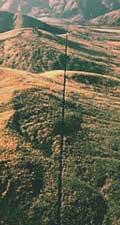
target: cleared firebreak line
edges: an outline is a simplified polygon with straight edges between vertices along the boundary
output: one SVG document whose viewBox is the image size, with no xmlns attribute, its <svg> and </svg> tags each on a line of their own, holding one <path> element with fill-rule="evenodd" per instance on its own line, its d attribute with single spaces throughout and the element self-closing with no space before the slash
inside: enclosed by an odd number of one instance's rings
<svg viewBox="0 0 120 225">
<path fill-rule="evenodd" d="M 65 42 L 65 49 L 64 66 L 64 79 L 63 86 L 62 105 L 62 110 L 61 127 L 61 133 L 60 150 L 59 160 L 58 175 L 58 186 L 57 203 L 56 220 L 56 225 L 61 225 L 61 217 L 62 201 L 62 188 L 63 182 L 62 178 L 63 174 L 63 161 L 64 145 L 64 138 L 65 122 L 65 107 L 66 99 L 65 101 L 66 97 L 66 89 L 67 73 L 67 69 L 68 53 L 68 37 L 69 33 L 67 31 Z"/>
</svg>

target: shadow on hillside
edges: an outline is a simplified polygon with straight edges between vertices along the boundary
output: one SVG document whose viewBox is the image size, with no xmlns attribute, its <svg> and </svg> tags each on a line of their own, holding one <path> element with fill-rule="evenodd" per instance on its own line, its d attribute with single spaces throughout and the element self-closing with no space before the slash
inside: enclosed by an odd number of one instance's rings
<svg viewBox="0 0 120 225">
<path fill-rule="evenodd" d="M 62 131 L 61 123 L 62 117 L 62 105 L 61 98 L 55 96 L 50 93 L 46 90 L 37 87 L 35 88 L 28 89 L 22 92 L 17 94 L 13 100 L 13 107 L 15 112 L 11 119 L 10 119 L 8 123 L 8 127 L 19 134 L 29 142 L 31 143 L 34 148 L 42 150 L 45 154 L 50 155 L 52 154 L 52 146 L 54 142 L 55 137 L 60 135 Z M 70 136 L 81 130 L 82 114 L 75 112 L 74 105 L 69 102 L 66 102 L 65 128 L 64 131 L 65 136 Z"/>
</svg>

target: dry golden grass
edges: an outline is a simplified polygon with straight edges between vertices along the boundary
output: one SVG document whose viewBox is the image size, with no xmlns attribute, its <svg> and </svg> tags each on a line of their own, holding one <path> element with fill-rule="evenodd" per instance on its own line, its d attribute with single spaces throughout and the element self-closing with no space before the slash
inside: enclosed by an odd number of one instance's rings
<svg viewBox="0 0 120 225">
<path fill-rule="evenodd" d="M 61 118 L 61 102 L 63 86 L 63 70 L 58 70 L 37 74 L 33 74 L 29 72 L 14 70 L 0 67 L 0 164 L 2 169 L 1 184 L 1 196 L 0 201 L 4 203 L 8 199 L 12 210 L 10 216 L 7 213 L 8 222 L 15 219 L 13 203 L 15 204 L 19 215 L 28 215 L 22 218 L 22 223 L 24 224 L 24 218 L 31 221 L 28 213 L 32 211 L 34 217 L 34 207 L 41 209 L 48 200 L 55 211 L 55 205 L 50 203 L 56 199 L 56 179 L 58 167 L 57 162 L 60 146 Z M 109 75 L 104 75 L 86 72 L 74 71 L 67 71 L 67 78 L 66 104 L 65 119 L 65 135 L 64 170 L 63 174 L 64 182 L 70 178 L 80 179 L 84 183 L 89 185 L 97 191 L 101 193 L 108 206 L 108 210 L 106 216 L 108 219 L 111 214 L 112 225 L 117 224 L 119 220 L 114 211 L 119 209 L 114 198 L 114 191 L 110 189 L 115 186 L 118 181 L 119 173 L 118 169 L 120 156 L 119 151 L 120 143 L 119 139 L 120 127 L 120 79 Z M 2 214 L 1 217 L 5 224 L 6 218 L 3 203 L 1 209 Z M 18 210 L 22 207 L 26 207 L 26 204 L 29 204 L 31 208 L 23 212 Z M 77 192 L 75 192 L 69 200 L 73 200 Z M 71 184 L 67 184 L 67 191 L 64 185 L 66 193 Z M 15 202 L 20 198 L 19 204 Z M 14 199 L 12 196 L 10 193 L 14 193 Z M 47 202 L 49 209 L 46 210 L 52 209 Z M 46 218 L 52 218 L 45 214 Z M 35 216 L 34 221 L 38 219 Z M 110 194 L 112 191 L 112 197 Z"/>
<path fill-rule="evenodd" d="M 5 129 L 5 128 L 10 117 L 13 115 L 14 111 L 15 110 L 11 110 L 1 113 L 0 114 L 0 129 Z"/>
<path fill-rule="evenodd" d="M 0 35 L 1 44 L 0 45 L 1 52 L 0 53 L 1 61 L 1 65 L 5 66 L 38 73 L 44 71 L 59 69 L 63 69 L 64 48 L 65 42 L 65 34 L 61 35 L 56 35 L 43 29 L 42 30 L 38 29 L 24 28 L 26 29 L 17 29 Z M 70 32 L 68 46 L 68 55 L 69 53 L 68 68 L 70 70 L 78 70 L 105 74 L 109 74 L 115 77 L 119 76 L 119 64 L 120 60 L 119 55 L 119 41 L 120 37 L 119 33 L 113 31 L 107 33 L 108 28 L 101 30 L 94 27 L 70 26 Z"/>
<path fill-rule="evenodd" d="M 1 111 L 0 116 L 0 128 L 5 130 L 7 123 L 10 118 L 15 112 L 10 103 L 14 97 L 15 93 L 23 91 L 31 88 L 38 87 L 42 88 L 47 91 L 48 94 L 52 93 L 60 98 L 62 94 L 63 75 L 63 71 L 53 71 L 47 72 L 40 74 L 35 75 L 35 74 L 28 73 L 24 71 L 13 70 L 4 68 L 0 68 L 0 107 Z M 118 78 L 112 77 L 108 75 L 103 75 L 84 72 L 68 71 L 67 74 L 67 95 L 66 99 L 71 101 L 72 95 L 79 96 L 77 100 L 87 107 L 90 103 L 91 107 L 97 107 L 104 110 L 105 107 L 111 110 L 120 110 L 119 93 L 120 90 L 119 85 L 120 81 Z M 100 83 L 94 83 L 94 79 L 100 79 Z M 93 83 L 89 83 L 91 78 Z M 91 125 L 91 127 L 96 125 L 95 124 Z M 9 104 L 7 108 L 6 104 Z M 108 82 L 108 86 L 106 86 L 107 84 Z M 90 126 L 90 124 L 87 125 Z"/>
</svg>

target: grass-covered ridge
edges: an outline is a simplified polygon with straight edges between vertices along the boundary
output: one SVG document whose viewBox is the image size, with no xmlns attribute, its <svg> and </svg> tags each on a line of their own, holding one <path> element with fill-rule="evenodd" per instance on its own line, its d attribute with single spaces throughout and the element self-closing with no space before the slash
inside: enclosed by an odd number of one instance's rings
<svg viewBox="0 0 120 225">
<path fill-rule="evenodd" d="M 15 220 L 18 225 L 38 224 L 47 225 L 53 225 L 55 222 L 58 166 L 58 160 L 60 148 L 61 116 L 61 102 L 63 75 L 63 71 L 53 71 L 37 75 L 27 72 L 1 68 L 0 71 L 0 166 L 1 173 L 0 180 L 0 217 L 3 225 L 13 225 Z M 67 88 L 66 105 L 65 128 L 64 168 L 63 179 L 63 194 L 62 217 L 62 224 L 81 225 L 115 225 L 119 224 L 119 216 L 120 212 L 119 205 L 119 191 L 120 143 L 119 139 L 120 125 L 120 110 L 119 95 L 120 93 L 119 78 L 114 78 L 110 76 L 97 74 L 73 71 L 67 72 Z"/>
<path fill-rule="evenodd" d="M 26 15 L 22 15 L 22 14 L 17 12 L 16 14 L 5 11 L 0 11 L 0 33 L 1 33 L 13 30 L 14 29 L 30 28 L 34 28 L 43 29 L 43 30 L 51 32 L 56 34 L 60 34 L 64 33 L 65 30 L 51 25 L 49 25 L 37 19 Z"/>
<path fill-rule="evenodd" d="M 45 71 L 58 70 L 64 70 L 64 60 L 65 40 L 66 36 L 65 33 L 65 29 L 45 24 L 39 21 L 40 26 L 34 25 L 32 28 L 26 25 L 21 28 L 6 32 L 0 34 L 0 65 L 3 66 L 18 69 L 25 70 L 37 73 Z M 90 27 L 74 26 L 74 28 L 71 24 L 68 45 L 68 70 L 84 71 L 89 72 L 103 74 L 109 74 L 112 76 L 118 76 L 119 72 L 119 65 L 120 61 L 119 56 L 119 32 L 113 29 L 110 34 L 109 28 L 102 29 L 98 29 L 94 27 Z"/>
</svg>

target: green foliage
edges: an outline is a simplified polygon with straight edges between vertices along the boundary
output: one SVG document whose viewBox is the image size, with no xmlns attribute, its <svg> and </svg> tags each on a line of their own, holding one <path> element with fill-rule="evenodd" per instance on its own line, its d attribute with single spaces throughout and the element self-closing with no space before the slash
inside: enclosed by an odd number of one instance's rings
<svg viewBox="0 0 120 225">
<path fill-rule="evenodd" d="M 2 186 L 1 192 L 0 205 L 1 210 L 0 211 L 0 217 L 3 225 L 13 225 L 15 221 L 19 225 L 22 223 L 23 225 L 27 225 L 28 223 L 28 212 L 27 212 L 32 203 L 32 201 L 35 197 L 39 196 L 40 191 L 43 185 L 43 166 L 39 163 L 29 158 L 25 157 L 24 158 L 20 160 L 18 164 L 15 166 L 8 167 L 5 164 L 2 168 L 3 170 L 0 178 L 0 182 Z"/>
<path fill-rule="evenodd" d="M 82 117 L 80 114 L 71 112 L 67 112 L 65 115 L 65 121 L 64 132 L 65 136 L 68 135 L 72 135 L 74 134 L 81 129 Z M 60 134 L 62 129 L 64 129 L 61 126 L 61 120 L 58 120 L 54 125 L 54 130 L 55 134 Z"/>
<path fill-rule="evenodd" d="M 56 34 L 61 34 L 65 32 L 64 28 L 57 27 L 55 26 L 49 25 L 43 22 L 32 17 L 26 16 L 28 15 L 15 14 L 8 12 L 0 11 L 0 32 L 4 32 L 9 31 L 13 29 L 26 28 L 30 27 L 36 29 L 33 31 L 36 31 L 38 29 L 42 29 L 49 32 Z"/>
<path fill-rule="evenodd" d="M 0 33 L 3 32 L 5 32 L 13 29 L 15 27 L 13 25 L 14 21 L 13 14 L 12 13 L 4 12 L 1 11 L 0 14 Z"/>
<path fill-rule="evenodd" d="M 86 75 L 88 74 L 84 75 L 80 74 L 80 75 L 75 76 L 77 75 L 72 76 L 72 78 L 76 81 L 81 83 L 90 84 L 96 87 L 96 88 L 99 87 L 103 86 L 104 88 L 107 87 L 105 88 L 109 87 L 107 88 L 116 87 L 120 85 L 120 84 L 118 80 L 107 79 L 107 78 L 103 76 L 104 77 L 97 75 L 99 76 L 91 75 Z"/>
<path fill-rule="evenodd" d="M 63 216 L 62 220 L 62 224 L 71 225 L 81 225 L 85 224 L 92 225 L 100 225 L 102 224 L 107 207 L 105 202 L 101 194 L 94 189 L 90 186 L 85 183 L 80 182 L 72 178 L 72 180 L 67 183 L 67 190 L 65 193 L 66 198 L 68 199 L 68 204 L 64 203 L 63 206 L 62 214 Z"/>
<path fill-rule="evenodd" d="M 112 218 L 114 222 L 115 220 L 117 225 L 117 219 L 119 222 L 120 216 L 120 200 L 118 196 L 120 195 L 120 187 L 119 178 L 116 182 L 112 183 L 110 187 L 109 186 L 108 190 L 106 190 L 105 194 L 107 194 L 108 198 L 109 203 L 110 201 L 110 207 L 109 216 L 112 221 Z"/>
</svg>

